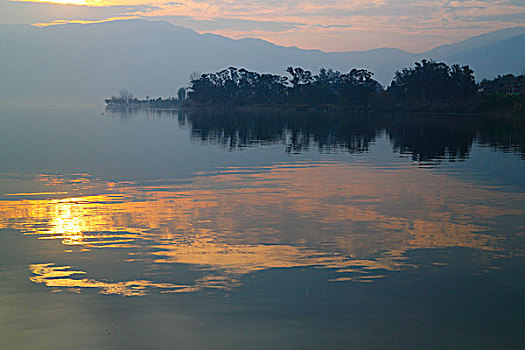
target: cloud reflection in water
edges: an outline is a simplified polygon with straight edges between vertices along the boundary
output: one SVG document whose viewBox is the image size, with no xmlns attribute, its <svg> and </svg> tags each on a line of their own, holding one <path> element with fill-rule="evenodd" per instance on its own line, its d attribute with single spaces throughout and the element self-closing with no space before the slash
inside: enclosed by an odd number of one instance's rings
<svg viewBox="0 0 525 350">
<path fill-rule="evenodd" d="M 273 268 L 314 267 L 335 269 L 340 275 L 332 280 L 369 282 L 384 276 L 389 272 L 416 266 L 408 260 L 407 253 L 418 249 L 470 248 L 480 252 L 486 264 L 490 265 L 490 259 L 520 253 L 512 250 L 508 240 L 519 233 L 519 218 L 524 215 L 525 197 L 524 193 L 507 193 L 496 188 L 484 187 L 431 170 L 393 164 L 391 168 L 349 165 L 335 162 L 280 164 L 271 167 L 249 168 L 229 168 L 213 173 L 199 174 L 190 181 L 170 180 L 112 183 L 93 178 L 85 174 L 69 176 L 41 176 L 27 188 L 44 187 L 30 194 L 5 192 L 0 198 L 0 228 L 15 228 L 42 239 L 58 239 L 65 245 L 79 246 L 84 251 L 106 248 L 120 248 L 127 252 L 130 262 L 141 260 L 153 266 L 164 264 L 185 264 L 203 272 L 203 277 L 186 284 L 159 283 L 146 280 L 115 282 L 78 277 L 85 272 L 49 263 L 31 265 L 31 281 L 55 288 L 76 290 L 93 289 L 103 294 L 142 295 L 155 288 L 163 292 L 179 292 L 196 291 L 205 288 L 232 288 L 239 285 L 238 277 L 257 271 Z M 495 232 L 496 223 L 504 217 L 511 232 Z"/>
</svg>

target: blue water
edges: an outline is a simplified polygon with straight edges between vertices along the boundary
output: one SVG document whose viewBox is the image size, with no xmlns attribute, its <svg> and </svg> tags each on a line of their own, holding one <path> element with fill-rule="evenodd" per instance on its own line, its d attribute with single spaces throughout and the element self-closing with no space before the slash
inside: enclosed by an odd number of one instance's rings
<svg viewBox="0 0 525 350">
<path fill-rule="evenodd" d="M 336 115 L 317 113 L 184 113 L 137 110 L 107 110 L 97 107 L 0 107 L 0 338 L 0 349 L 60 348 L 245 349 L 289 348 L 293 349 L 522 348 L 525 343 L 524 327 L 525 167 L 523 122 L 509 118 L 364 115 Z"/>
</svg>

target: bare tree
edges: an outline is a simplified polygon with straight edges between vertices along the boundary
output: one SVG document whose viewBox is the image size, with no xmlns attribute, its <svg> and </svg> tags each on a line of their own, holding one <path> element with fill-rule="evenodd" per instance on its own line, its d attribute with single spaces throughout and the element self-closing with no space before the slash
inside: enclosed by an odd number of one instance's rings
<svg viewBox="0 0 525 350">
<path fill-rule="evenodd" d="M 190 84 L 195 81 L 199 79 L 201 77 L 201 73 L 197 71 L 194 71 L 190 74 L 189 79 Z"/>
<path fill-rule="evenodd" d="M 119 98 L 125 102 L 127 102 L 131 101 L 134 97 L 132 93 L 131 93 L 126 89 L 121 89 Z"/>
</svg>

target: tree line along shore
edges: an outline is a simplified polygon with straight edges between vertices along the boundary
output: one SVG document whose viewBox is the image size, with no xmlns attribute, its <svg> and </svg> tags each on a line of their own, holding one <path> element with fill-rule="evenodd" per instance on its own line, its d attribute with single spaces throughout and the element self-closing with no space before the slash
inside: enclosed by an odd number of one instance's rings
<svg viewBox="0 0 525 350">
<path fill-rule="evenodd" d="M 346 73 L 323 68 L 316 75 L 299 67 L 287 67 L 288 76 L 261 73 L 230 67 L 215 73 L 191 74 L 189 87 L 180 87 L 176 97 L 139 100 L 126 90 L 122 90 L 119 95 L 105 100 L 107 105 L 113 107 L 206 109 L 247 108 L 305 109 L 324 110 L 366 110 L 389 111 L 467 113 L 509 113 L 525 115 L 525 75 L 516 76 L 509 74 L 476 83 L 473 70 L 467 65 L 463 66 L 455 64 L 449 67 L 446 63 L 430 60 L 423 60 L 412 67 L 397 71 L 390 85 L 386 89 L 373 78 L 373 72 L 363 69 L 352 69 Z"/>
</svg>

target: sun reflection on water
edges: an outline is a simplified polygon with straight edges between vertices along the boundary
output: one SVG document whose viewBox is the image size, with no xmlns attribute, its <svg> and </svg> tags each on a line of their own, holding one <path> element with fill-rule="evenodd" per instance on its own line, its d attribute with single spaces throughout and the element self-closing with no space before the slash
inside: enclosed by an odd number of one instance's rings
<svg viewBox="0 0 525 350">
<path fill-rule="evenodd" d="M 199 174 L 190 181 L 161 180 L 142 183 L 124 182 L 107 182 L 82 174 L 71 176 L 38 176 L 37 181 L 45 188 L 31 193 L 0 193 L 0 228 L 14 228 L 39 238 L 60 240 L 65 246 L 81 246 L 83 254 L 95 248 L 119 248 L 128 252 L 127 262 L 142 260 L 153 266 L 169 264 L 184 264 L 203 271 L 203 276 L 189 284 L 170 284 L 141 280 L 114 282 L 79 277 L 83 272 L 49 263 L 31 265 L 31 281 L 55 288 L 76 290 L 91 289 L 103 294 L 142 295 L 155 288 L 164 292 L 195 291 L 206 287 L 229 288 L 239 285 L 238 276 L 270 268 L 313 267 L 334 269 L 339 275 L 331 280 L 369 282 L 385 276 L 388 272 L 416 266 L 407 259 L 407 252 L 419 249 L 434 249 L 456 247 L 470 248 L 497 257 L 512 254 L 504 236 L 494 231 L 494 224 L 504 216 L 508 222 L 523 217 L 525 198 L 523 193 L 504 193 L 492 188 L 479 187 L 458 179 L 413 167 L 401 167 L 395 170 L 348 165 L 332 162 L 321 162 L 314 164 L 283 164 L 270 167 L 247 169 L 228 168 L 216 173 Z M 519 235 L 519 223 L 512 234 Z"/>
</svg>

